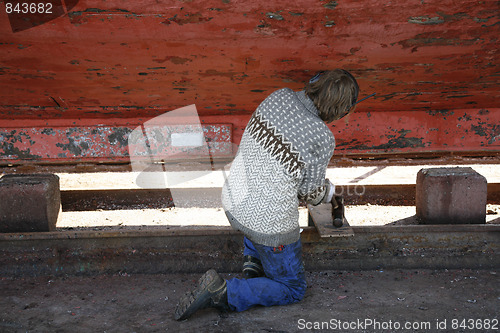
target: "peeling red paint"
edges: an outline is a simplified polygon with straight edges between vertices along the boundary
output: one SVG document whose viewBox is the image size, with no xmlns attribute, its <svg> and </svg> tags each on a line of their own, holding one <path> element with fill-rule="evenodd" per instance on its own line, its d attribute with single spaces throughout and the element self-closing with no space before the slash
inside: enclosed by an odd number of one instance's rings
<svg viewBox="0 0 500 333">
<path fill-rule="evenodd" d="M 117 119 L 123 119 L 122 123 L 137 123 L 186 105 L 196 104 L 202 119 L 207 123 L 232 123 L 233 141 L 237 144 L 250 114 L 267 95 L 278 88 L 287 87 L 297 90 L 318 70 L 340 67 L 351 70 L 359 80 L 362 96 L 374 92 L 378 95 L 360 104 L 348 124 L 340 123 L 331 128 L 338 139 L 338 153 L 423 152 L 436 150 L 461 151 L 498 151 L 498 74 L 500 65 L 498 61 L 498 1 L 432 1 L 408 0 L 401 3 L 370 0 L 359 2 L 337 1 L 268 1 L 238 2 L 214 0 L 202 1 L 117 1 L 65 0 L 67 14 L 43 24 L 14 33 L 3 7 L 0 16 L 0 127 L 28 131 L 28 124 L 36 124 L 37 128 L 114 127 Z M 85 143 L 64 133 L 51 153 L 65 154 Z M 35 148 L 26 147 L 13 154 L 21 158 L 45 159 Z M 102 159 L 115 158 L 110 153 L 103 153 Z M 441 110 L 447 110 L 451 113 L 445 116 Z"/>
<path fill-rule="evenodd" d="M 444 110 L 440 112 L 378 112 L 372 113 L 356 112 L 330 126 L 336 138 L 335 155 L 401 153 L 422 153 L 450 151 L 456 152 L 482 151 L 486 153 L 499 152 L 500 146 L 500 109 L 479 110 L 469 109 L 467 110 Z M 129 161 L 127 135 L 140 124 L 139 118 L 130 123 L 110 126 L 88 126 L 89 120 L 81 121 L 70 127 L 42 125 L 40 121 L 27 122 L 32 128 L 0 127 L 0 162 L 12 163 L 22 160 L 58 160 Z M 200 118 L 208 146 L 212 157 L 231 158 L 235 152 L 232 144 L 239 144 L 244 129 L 250 116 L 232 117 L 233 125 L 216 124 L 229 117 L 223 116 L 204 116 Z M 150 142 L 155 154 L 160 156 L 169 155 L 185 158 L 199 158 L 203 152 L 191 151 L 185 154 L 180 150 L 170 147 L 168 135 L 172 130 L 171 128 L 158 137 L 164 141 Z M 15 126 L 17 121 L 9 121 L 7 125 Z M 182 127 L 176 130 L 182 132 Z"/>
<path fill-rule="evenodd" d="M 133 125 L 119 126 L 38 127 L 24 128 L 0 128 L 0 162 L 18 162 L 22 160 L 40 161 L 61 160 L 80 160 L 103 161 L 109 160 L 122 161 L 129 161 L 129 135 L 140 123 Z M 223 124 L 202 125 L 208 151 L 202 152 L 213 157 L 231 157 L 233 153 L 232 148 L 232 134 L 231 125 Z M 150 152 L 145 151 L 143 155 L 152 154 L 159 156 L 172 156 L 186 158 L 200 158 L 198 150 L 190 150 L 188 154 L 183 154 L 182 148 L 171 146 L 170 133 L 185 132 L 191 132 L 185 125 L 174 128 L 170 126 L 163 129 L 159 127 L 154 130 L 160 130 L 163 136 L 149 136 Z"/>
</svg>

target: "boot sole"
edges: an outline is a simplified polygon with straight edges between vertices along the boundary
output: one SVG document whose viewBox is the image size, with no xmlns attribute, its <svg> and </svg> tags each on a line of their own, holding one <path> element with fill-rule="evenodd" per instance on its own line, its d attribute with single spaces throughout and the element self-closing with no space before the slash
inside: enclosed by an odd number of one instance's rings
<svg viewBox="0 0 500 333">
<path fill-rule="evenodd" d="M 245 278 L 252 278 L 261 277 L 265 276 L 262 266 L 260 266 L 254 263 L 245 263 L 244 267 L 242 271 Z"/>
<path fill-rule="evenodd" d="M 249 256 L 245 256 L 246 261 L 244 262 L 243 267 L 242 273 L 244 278 L 247 279 L 261 277 L 265 276 L 263 267 L 261 261 L 256 258 L 253 257 L 248 255 Z"/>
<path fill-rule="evenodd" d="M 180 298 L 179 302 L 176 308 L 174 318 L 177 320 L 183 320 L 189 318 L 193 313 L 210 305 L 210 299 L 212 287 L 218 287 L 219 285 L 223 285 L 224 281 L 217 273 L 215 270 L 211 269 L 204 274 L 198 281 L 198 286 L 192 291 L 188 292 Z"/>
</svg>

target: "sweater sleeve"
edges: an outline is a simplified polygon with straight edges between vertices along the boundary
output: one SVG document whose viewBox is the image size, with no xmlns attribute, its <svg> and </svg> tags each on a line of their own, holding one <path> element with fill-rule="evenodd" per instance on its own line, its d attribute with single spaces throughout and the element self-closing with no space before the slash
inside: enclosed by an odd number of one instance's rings
<svg viewBox="0 0 500 333">
<path fill-rule="evenodd" d="M 334 190 L 334 185 L 327 179 L 325 179 L 326 171 L 329 161 L 333 154 L 334 146 L 334 142 L 331 142 L 324 147 L 322 152 L 315 152 L 315 155 L 319 157 L 312 163 L 307 164 L 304 170 L 302 181 L 299 187 L 298 194 L 299 199 L 303 200 L 313 205 L 317 205 L 321 203 L 330 201 L 333 196 Z"/>
</svg>

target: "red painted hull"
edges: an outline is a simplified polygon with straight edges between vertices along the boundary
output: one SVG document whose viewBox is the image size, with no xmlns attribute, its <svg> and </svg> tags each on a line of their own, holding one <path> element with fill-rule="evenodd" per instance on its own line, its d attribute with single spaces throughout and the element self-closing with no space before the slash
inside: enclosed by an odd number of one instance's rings
<svg viewBox="0 0 500 333">
<path fill-rule="evenodd" d="M 272 91 L 284 87 L 300 90 L 307 79 L 318 70 L 339 67 L 351 70 L 358 79 L 362 96 L 376 92 L 376 97 L 361 103 L 351 117 L 332 126 L 337 142 L 336 154 L 353 154 L 370 156 L 383 153 L 420 154 L 437 151 L 494 154 L 500 152 L 500 120 L 498 71 L 499 6 L 497 1 L 413 1 L 395 2 L 375 0 L 361 1 L 228 1 L 86 1 L 67 0 L 61 10 L 66 14 L 28 29 L 6 13 L 3 6 L 0 15 L 0 163 L 31 161 L 127 161 L 126 148 L 114 145 L 110 137 L 154 117 L 183 106 L 196 104 L 203 124 L 232 124 L 232 137 L 211 138 L 238 144 L 247 120 L 257 105 Z M 65 150 L 76 134 L 88 143 L 79 149 Z M 57 138 L 47 136 L 51 129 L 57 129 Z M 103 129 L 102 135 L 92 136 L 96 128 Z M 30 139 L 19 134 L 30 130 Z"/>
</svg>

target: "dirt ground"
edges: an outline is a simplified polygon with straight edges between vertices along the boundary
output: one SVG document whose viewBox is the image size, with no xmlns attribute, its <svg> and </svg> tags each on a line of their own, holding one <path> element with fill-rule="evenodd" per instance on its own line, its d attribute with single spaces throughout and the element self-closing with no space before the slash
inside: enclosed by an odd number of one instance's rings
<svg viewBox="0 0 500 333">
<path fill-rule="evenodd" d="M 322 331 L 343 332 L 496 332 L 500 330 L 500 293 L 499 272 L 495 270 L 378 270 L 374 271 L 328 271 L 307 273 L 308 287 L 304 300 L 296 304 L 271 308 L 257 307 L 242 313 L 220 313 L 213 309 L 202 310 L 186 321 L 178 322 L 173 319 L 174 308 L 180 296 L 195 285 L 200 274 L 128 275 L 104 275 L 89 277 L 43 277 L 15 279 L 4 277 L 0 279 L 0 332 L 318 332 Z M 222 274 L 226 279 L 238 276 L 233 274 Z"/>
</svg>

